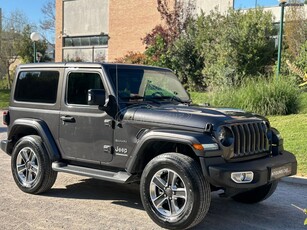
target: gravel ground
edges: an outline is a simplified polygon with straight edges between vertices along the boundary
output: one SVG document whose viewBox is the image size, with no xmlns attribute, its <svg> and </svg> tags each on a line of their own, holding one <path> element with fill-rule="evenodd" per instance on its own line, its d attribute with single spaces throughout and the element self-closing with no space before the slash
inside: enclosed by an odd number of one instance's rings
<svg viewBox="0 0 307 230">
<path fill-rule="evenodd" d="M 56 182 L 52 189 L 43 195 L 33 195 L 22 193 L 15 184 L 12 177 L 10 167 L 10 157 L 0 150 L 0 229 L 79 229 L 159 229 L 147 215 L 142 206 L 140 198 L 138 185 L 121 185 L 78 176 L 60 173 Z M 268 229 L 307 229 L 303 224 L 306 215 L 292 206 L 294 204 L 303 208 L 307 208 L 307 185 L 280 182 L 279 186 L 271 198 L 261 203 L 253 205 L 239 204 L 230 199 L 220 198 L 217 192 L 212 194 L 212 203 L 208 214 L 204 220 L 196 229 L 232 230 L 255 229 L 263 230 Z M 6 128 L 0 125 L 0 140 L 6 138 Z"/>
</svg>

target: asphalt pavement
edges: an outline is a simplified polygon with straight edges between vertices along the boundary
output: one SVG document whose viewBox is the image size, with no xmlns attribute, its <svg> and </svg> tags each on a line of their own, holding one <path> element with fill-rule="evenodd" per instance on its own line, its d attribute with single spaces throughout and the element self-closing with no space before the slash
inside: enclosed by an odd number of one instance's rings
<svg viewBox="0 0 307 230">
<path fill-rule="evenodd" d="M 80 229 L 160 229 L 147 215 L 142 206 L 140 198 L 138 185 L 122 185 L 68 174 L 60 173 L 54 186 L 50 191 L 42 195 L 33 195 L 22 193 L 14 183 L 10 167 L 10 157 L 0 150 L 0 229 Z M 307 226 L 304 226 L 304 221 L 307 216 L 303 212 L 292 206 L 292 204 L 302 208 L 307 208 L 307 183 L 298 183 L 303 180 L 293 180 L 289 182 L 281 181 L 275 193 L 266 201 L 253 205 L 241 204 L 230 199 L 218 197 L 219 192 L 212 193 L 212 202 L 209 212 L 202 223 L 194 229 L 219 230 L 243 230 L 247 229 L 264 230 L 296 229 L 307 230 Z M 6 129 L 1 123 L 0 128 L 0 140 L 6 139 Z M 0 121 L 2 121 L 2 111 Z"/>
</svg>

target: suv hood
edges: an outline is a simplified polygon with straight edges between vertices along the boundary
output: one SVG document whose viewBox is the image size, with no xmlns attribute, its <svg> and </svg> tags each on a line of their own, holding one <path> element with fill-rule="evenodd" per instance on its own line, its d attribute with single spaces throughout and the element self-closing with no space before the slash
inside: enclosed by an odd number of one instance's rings
<svg viewBox="0 0 307 230">
<path fill-rule="evenodd" d="M 144 106 L 140 106 L 132 108 L 128 108 L 124 115 L 123 119 L 127 121 L 143 122 L 148 123 L 160 125 L 170 125 L 193 128 L 197 128 L 204 129 L 208 124 L 212 125 L 214 129 L 219 126 L 224 124 L 246 122 L 259 121 L 268 120 L 263 117 L 255 114 L 245 112 L 243 110 L 228 108 L 222 108 L 204 107 L 196 106 L 174 105 L 166 105 L 164 106 L 156 107 Z"/>
</svg>

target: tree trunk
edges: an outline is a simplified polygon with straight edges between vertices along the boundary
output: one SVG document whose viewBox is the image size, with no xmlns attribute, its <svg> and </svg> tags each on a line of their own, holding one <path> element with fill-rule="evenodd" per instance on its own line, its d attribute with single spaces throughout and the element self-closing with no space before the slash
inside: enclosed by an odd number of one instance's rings
<svg viewBox="0 0 307 230">
<path fill-rule="evenodd" d="M 8 84 L 10 90 L 11 88 L 11 82 L 10 69 L 10 65 L 11 64 L 7 65 L 7 70 Z"/>
</svg>

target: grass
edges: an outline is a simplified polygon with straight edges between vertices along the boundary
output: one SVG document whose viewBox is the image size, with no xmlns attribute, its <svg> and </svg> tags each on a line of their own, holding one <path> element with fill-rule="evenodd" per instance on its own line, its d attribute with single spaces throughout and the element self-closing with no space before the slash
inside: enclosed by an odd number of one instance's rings
<svg viewBox="0 0 307 230">
<path fill-rule="evenodd" d="M 301 94 L 300 97 L 300 109 L 299 113 L 303 114 L 307 114 L 307 92 L 305 92 Z"/>
<path fill-rule="evenodd" d="M 272 79 L 255 78 L 257 79 L 249 79 L 242 82 L 240 86 L 235 87 L 231 86 L 223 86 L 214 88 L 208 95 L 210 99 L 210 104 L 217 107 L 223 106 L 237 108 L 263 115 L 285 115 L 294 114 L 299 111 L 300 92 L 297 86 L 290 79 L 285 79 L 277 81 Z"/>
<path fill-rule="evenodd" d="M 209 98 L 208 93 L 200 92 L 189 92 L 190 95 L 192 99 L 194 104 L 203 104 L 208 103 L 210 102 Z"/>
<path fill-rule="evenodd" d="M 306 137 L 307 129 L 307 114 L 295 114 L 297 115 L 279 116 L 273 116 L 269 117 L 272 126 L 279 130 L 284 140 L 284 148 L 289 151 L 295 154 L 298 164 L 298 175 L 307 177 L 307 153 L 306 155 L 307 145 Z"/>
<path fill-rule="evenodd" d="M 0 92 L 0 109 L 4 109 L 8 108 L 9 104 L 10 90 L 5 90 L 1 89 Z"/>
</svg>

